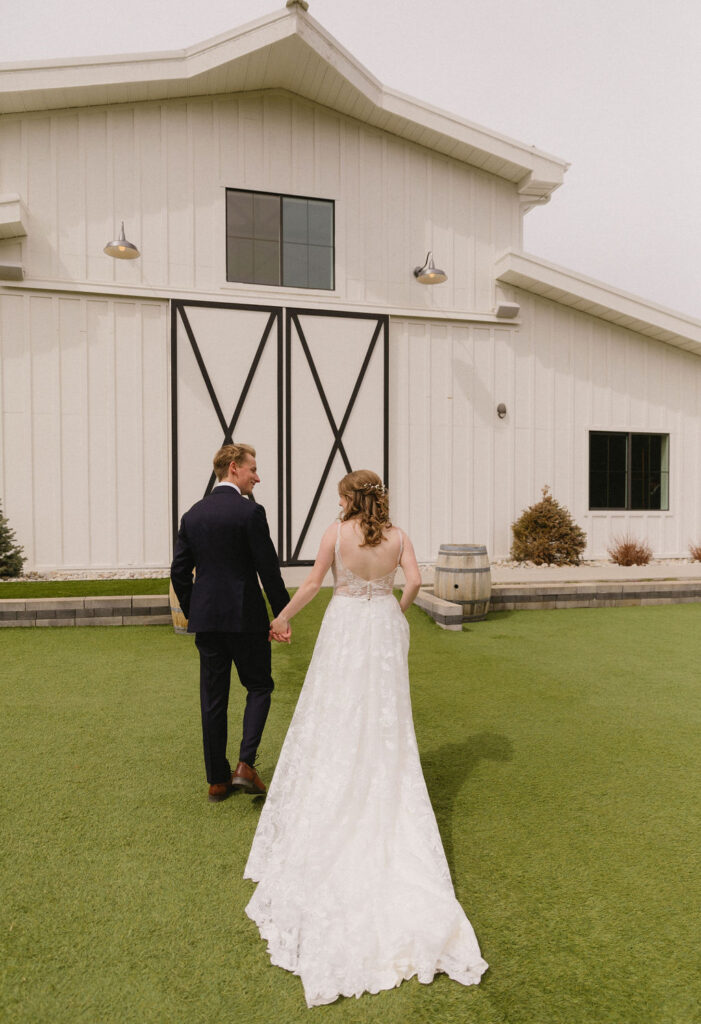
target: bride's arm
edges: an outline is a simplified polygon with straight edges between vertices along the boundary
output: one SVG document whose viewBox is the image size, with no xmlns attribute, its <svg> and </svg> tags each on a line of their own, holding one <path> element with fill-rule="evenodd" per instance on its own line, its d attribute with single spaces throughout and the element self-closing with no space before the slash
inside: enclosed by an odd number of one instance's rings
<svg viewBox="0 0 701 1024">
<path fill-rule="evenodd" d="M 270 628 L 273 634 L 280 635 L 286 635 L 289 630 L 289 620 L 311 601 L 317 594 L 328 571 L 333 563 L 335 543 L 337 532 L 337 524 L 333 523 L 325 532 L 322 538 L 315 562 L 309 574 L 286 606 L 273 621 Z"/>
<path fill-rule="evenodd" d="M 408 536 L 404 533 L 404 545 L 400 565 L 404 573 L 406 581 L 400 602 L 401 609 L 404 613 L 413 602 L 419 591 L 421 584 L 421 576 L 412 542 Z"/>
</svg>

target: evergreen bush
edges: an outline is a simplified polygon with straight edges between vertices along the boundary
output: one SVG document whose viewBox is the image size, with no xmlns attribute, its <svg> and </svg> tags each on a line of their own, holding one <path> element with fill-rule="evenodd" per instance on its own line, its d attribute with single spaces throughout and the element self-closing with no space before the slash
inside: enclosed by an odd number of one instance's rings
<svg viewBox="0 0 701 1024">
<path fill-rule="evenodd" d="M 26 560 L 23 554 L 23 548 L 17 544 L 14 532 L 11 528 L 7 519 L 3 514 L 0 504 L 0 578 L 8 578 L 21 576 L 24 563 Z"/>
<path fill-rule="evenodd" d="M 512 526 L 513 540 L 511 551 L 511 558 L 517 561 L 530 561 L 537 565 L 546 564 L 551 565 L 579 564 L 581 555 L 586 545 L 586 534 L 574 521 L 568 510 L 554 499 L 547 485 L 543 488 L 541 501 L 526 509 Z"/>
</svg>

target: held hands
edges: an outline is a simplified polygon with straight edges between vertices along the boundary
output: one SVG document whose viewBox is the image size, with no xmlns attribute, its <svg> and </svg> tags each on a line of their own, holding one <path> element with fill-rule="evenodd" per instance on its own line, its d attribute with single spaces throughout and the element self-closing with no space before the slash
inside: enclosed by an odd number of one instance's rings
<svg viewBox="0 0 701 1024">
<path fill-rule="evenodd" d="M 291 638 L 291 627 L 289 621 L 282 616 L 277 616 L 270 625 L 269 640 L 274 640 L 280 643 L 289 643 Z"/>
</svg>

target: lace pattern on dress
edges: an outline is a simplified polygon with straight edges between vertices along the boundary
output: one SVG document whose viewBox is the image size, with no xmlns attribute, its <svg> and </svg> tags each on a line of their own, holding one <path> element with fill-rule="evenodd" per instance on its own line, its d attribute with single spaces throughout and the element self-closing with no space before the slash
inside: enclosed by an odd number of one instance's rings
<svg viewBox="0 0 701 1024">
<path fill-rule="evenodd" d="M 368 580 L 354 573 L 343 564 L 340 549 L 340 538 L 341 522 L 339 522 L 334 552 L 334 560 L 332 568 L 334 583 L 334 595 L 345 596 L 370 600 L 374 597 L 392 595 L 395 577 L 403 552 L 403 535 L 400 530 L 400 547 L 396 566 L 385 575 Z"/>
<path fill-rule="evenodd" d="M 392 591 L 394 570 L 379 579 L 365 580 L 344 567 L 337 545 L 334 568 L 338 588 L 325 613 L 307 674 L 263 807 L 244 875 L 258 883 L 246 909 L 268 945 L 271 962 L 300 976 L 308 1006 L 331 1003 L 339 997 L 390 989 L 413 975 L 426 984 L 440 971 L 464 985 L 477 984 L 486 967 L 475 934 L 455 894 L 421 766 L 412 716 L 408 670 L 409 626 Z"/>
</svg>

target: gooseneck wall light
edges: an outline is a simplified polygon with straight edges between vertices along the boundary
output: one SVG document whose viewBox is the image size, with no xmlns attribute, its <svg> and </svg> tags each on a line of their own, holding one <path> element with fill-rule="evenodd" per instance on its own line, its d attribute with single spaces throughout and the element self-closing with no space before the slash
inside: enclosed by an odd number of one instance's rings
<svg viewBox="0 0 701 1024">
<path fill-rule="evenodd" d="M 443 270 L 436 268 L 433 257 L 433 253 L 429 251 L 423 266 L 416 267 L 414 270 L 414 275 L 420 283 L 429 285 L 442 283 L 447 280 L 447 275 Z"/>
<path fill-rule="evenodd" d="M 120 236 L 118 239 L 108 242 L 103 251 L 107 255 L 117 259 L 135 259 L 139 257 L 140 253 L 136 245 L 125 239 L 124 223 L 122 220 Z"/>
</svg>

